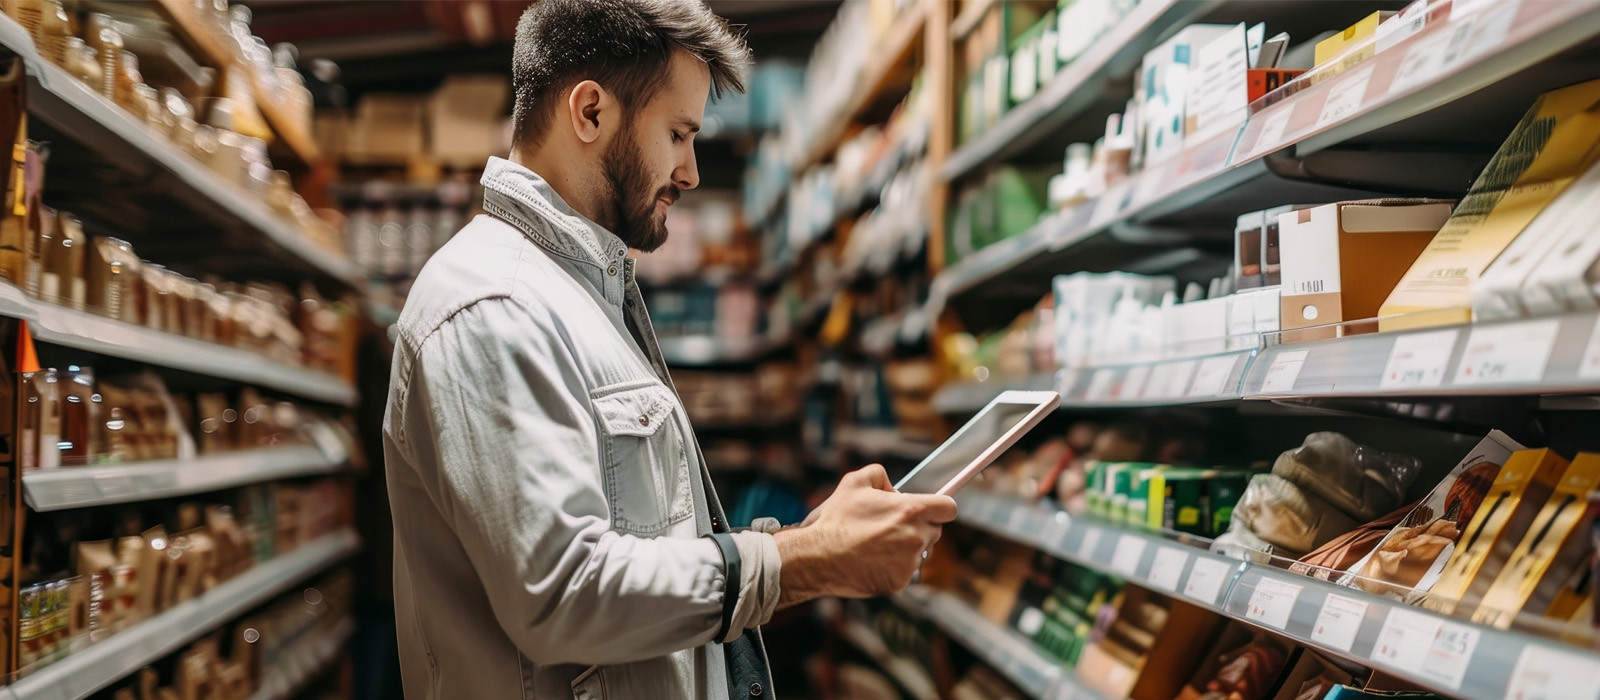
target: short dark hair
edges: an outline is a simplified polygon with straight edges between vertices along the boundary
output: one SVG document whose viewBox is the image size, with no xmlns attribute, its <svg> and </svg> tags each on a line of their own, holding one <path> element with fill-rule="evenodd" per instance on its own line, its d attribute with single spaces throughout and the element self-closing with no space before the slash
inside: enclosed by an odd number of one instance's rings
<svg viewBox="0 0 1600 700">
<path fill-rule="evenodd" d="M 512 63 L 512 82 L 514 95 L 513 142 L 518 145 L 534 144 L 543 137 L 561 92 L 580 80 L 594 80 L 616 96 L 626 109 L 633 109 L 645 104 L 661 89 L 673 51 L 682 50 L 708 66 L 715 95 L 744 90 L 742 72 L 750 61 L 750 51 L 742 38 L 699 0 L 538 0 L 524 12 L 517 26 Z"/>
</svg>

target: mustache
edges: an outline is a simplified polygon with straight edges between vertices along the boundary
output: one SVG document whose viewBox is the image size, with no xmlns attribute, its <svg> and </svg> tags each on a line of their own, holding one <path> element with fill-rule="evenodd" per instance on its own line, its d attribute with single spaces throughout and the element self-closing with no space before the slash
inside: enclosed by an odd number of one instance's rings
<svg viewBox="0 0 1600 700">
<path fill-rule="evenodd" d="M 653 199 L 665 199 L 669 205 L 674 204 L 678 201 L 681 196 L 681 189 L 674 185 L 669 185 L 661 188 Z"/>
</svg>

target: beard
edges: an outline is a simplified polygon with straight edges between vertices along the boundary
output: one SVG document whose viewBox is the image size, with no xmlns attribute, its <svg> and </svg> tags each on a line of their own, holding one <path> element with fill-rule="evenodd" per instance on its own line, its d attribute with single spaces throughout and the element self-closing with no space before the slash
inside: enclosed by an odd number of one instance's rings
<svg viewBox="0 0 1600 700">
<path fill-rule="evenodd" d="M 605 153 L 603 167 L 605 182 L 608 188 L 607 199 L 611 204 L 611 222 L 603 222 L 629 247 L 648 253 L 657 249 L 666 242 L 668 235 L 664 214 L 658 217 L 655 213 L 657 199 L 665 199 L 670 203 L 676 202 L 681 193 L 678 187 L 670 184 L 659 188 L 653 188 L 630 126 L 620 133 Z"/>
</svg>

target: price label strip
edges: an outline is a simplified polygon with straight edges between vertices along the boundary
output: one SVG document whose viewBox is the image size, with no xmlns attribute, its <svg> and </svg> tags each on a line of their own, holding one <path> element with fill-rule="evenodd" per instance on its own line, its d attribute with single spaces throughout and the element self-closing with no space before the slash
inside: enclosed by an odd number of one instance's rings
<svg viewBox="0 0 1600 700">
<path fill-rule="evenodd" d="M 1145 541 L 1135 536 L 1124 534 L 1119 537 L 1111 562 L 1110 568 L 1115 572 L 1129 578 L 1137 576 L 1137 569 L 1146 547 Z"/>
<path fill-rule="evenodd" d="M 1311 639 L 1318 643 L 1339 651 L 1349 653 L 1368 608 L 1367 602 L 1336 594 L 1329 594 L 1325 600 L 1311 633 Z"/>
<path fill-rule="evenodd" d="M 1172 363 L 1168 379 L 1168 383 L 1163 393 L 1165 397 L 1180 397 L 1186 395 L 1196 371 L 1197 362 L 1192 360 Z"/>
<path fill-rule="evenodd" d="M 1309 355 L 1309 350 L 1297 350 L 1278 353 L 1274 358 L 1265 375 L 1261 389 L 1261 393 L 1272 394 L 1289 393 L 1293 391 L 1297 379 Z"/>
<path fill-rule="evenodd" d="M 1296 601 L 1304 586 L 1273 578 L 1262 578 L 1258 582 L 1251 596 L 1246 612 L 1246 617 L 1279 630 L 1285 629 Z"/>
<path fill-rule="evenodd" d="M 1371 659 L 1393 669 L 1414 674 L 1420 674 L 1442 625 L 1442 620 L 1426 614 L 1396 607 L 1391 609 L 1372 651 Z"/>
<path fill-rule="evenodd" d="M 1444 621 L 1430 648 L 1421 670 L 1423 676 L 1443 684 L 1453 690 L 1459 690 L 1480 637 L 1480 631 L 1468 625 Z"/>
<path fill-rule="evenodd" d="M 1185 566 L 1190 556 L 1181 549 L 1174 547 L 1162 546 L 1157 549 L 1147 578 L 1153 586 L 1171 592 L 1176 592 Z"/>
<path fill-rule="evenodd" d="M 1233 567 L 1223 561 L 1199 556 L 1194 563 L 1183 591 L 1185 596 L 1210 606 L 1216 606 L 1218 597 Z"/>
<path fill-rule="evenodd" d="M 1094 527 L 1088 527 L 1085 531 L 1082 539 L 1079 544 L 1078 553 L 1082 559 L 1092 561 L 1095 557 L 1099 544 L 1101 533 L 1099 529 Z"/>
<path fill-rule="evenodd" d="M 1474 327 L 1469 335 L 1466 348 L 1453 381 L 1456 385 L 1473 385 L 1519 383 L 1533 383 L 1542 381 L 1560 324 L 1558 318 L 1535 321 Z"/>
<path fill-rule="evenodd" d="M 1600 377 L 1600 318 L 1597 319 L 1589 338 L 1578 369 L 1578 377 L 1586 379 Z"/>
<path fill-rule="evenodd" d="M 1118 372 L 1112 369 L 1100 369 L 1093 374 L 1086 393 L 1086 399 L 1090 401 L 1105 401 L 1111 398 L 1113 386 Z"/>
<path fill-rule="evenodd" d="M 1443 67 L 1446 47 L 1450 32 L 1435 31 L 1415 41 L 1402 60 L 1401 66 L 1391 84 L 1390 93 L 1397 92 L 1417 86 L 1437 75 Z"/>
<path fill-rule="evenodd" d="M 1208 358 L 1202 361 L 1188 389 L 1188 396 L 1192 398 L 1206 398 L 1222 396 L 1237 360 L 1235 356 Z"/>
<path fill-rule="evenodd" d="M 1402 335 L 1397 337 L 1379 382 L 1380 388 L 1385 390 L 1439 386 L 1445 378 L 1447 364 L 1454 349 L 1459 330 L 1452 329 L 1440 331 Z"/>
<path fill-rule="evenodd" d="M 1151 367 L 1147 365 L 1138 365 L 1128 369 L 1122 387 L 1121 395 L 1124 399 L 1133 400 L 1143 398 L 1146 392 L 1147 382 L 1151 375 Z"/>
<path fill-rule="evenodd" d="M 1362 106 L 1374 69 L 1370 66 L 1343 76 L 1331 88 L 1316 122 L 1316 128 L 1320 129 L 1354 115 Z"/>
<path fill-rule="evenodd" d="M 1097 200 L 1090 221 L 1090 228 L 1097 229 L 1116 219 L 1123 209 L 1131 187 L 1126 182 L 1107 191 Z"/>
<path fill-rule="evenodd" d="M 1285 136 L 1293 110 L 1293 103 L 1285 104 L 1264 122 L 1251 151 L 1252 157 L 1284 146 Z"/>
<path fill-rule="evenodd" d="M 1591 656 L 1577 654 L 1538 644 L 1528 644 L 1522 650 L 1512 672 L 1506 692 L 1506 700 L 1600 700 L 1600 662 Z"/>
</svg>

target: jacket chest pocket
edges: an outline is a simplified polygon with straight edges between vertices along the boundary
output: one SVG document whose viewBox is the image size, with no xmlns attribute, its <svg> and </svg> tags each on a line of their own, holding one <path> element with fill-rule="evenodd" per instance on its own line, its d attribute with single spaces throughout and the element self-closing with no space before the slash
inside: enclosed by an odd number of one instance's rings
<svg viewBox="0 0 1600 700">
<path fill-rule="evenodd" d="M 689 475 L 685 428 L 679 418 L 674 397 L 662 384 L 630 384 L 596 390 L 593 400 L 599 422 L 605 484 L 614 528 L 627 533 L 646 536 L 657 535 L 692 515 L 692 496 Z"/>
</svg>

